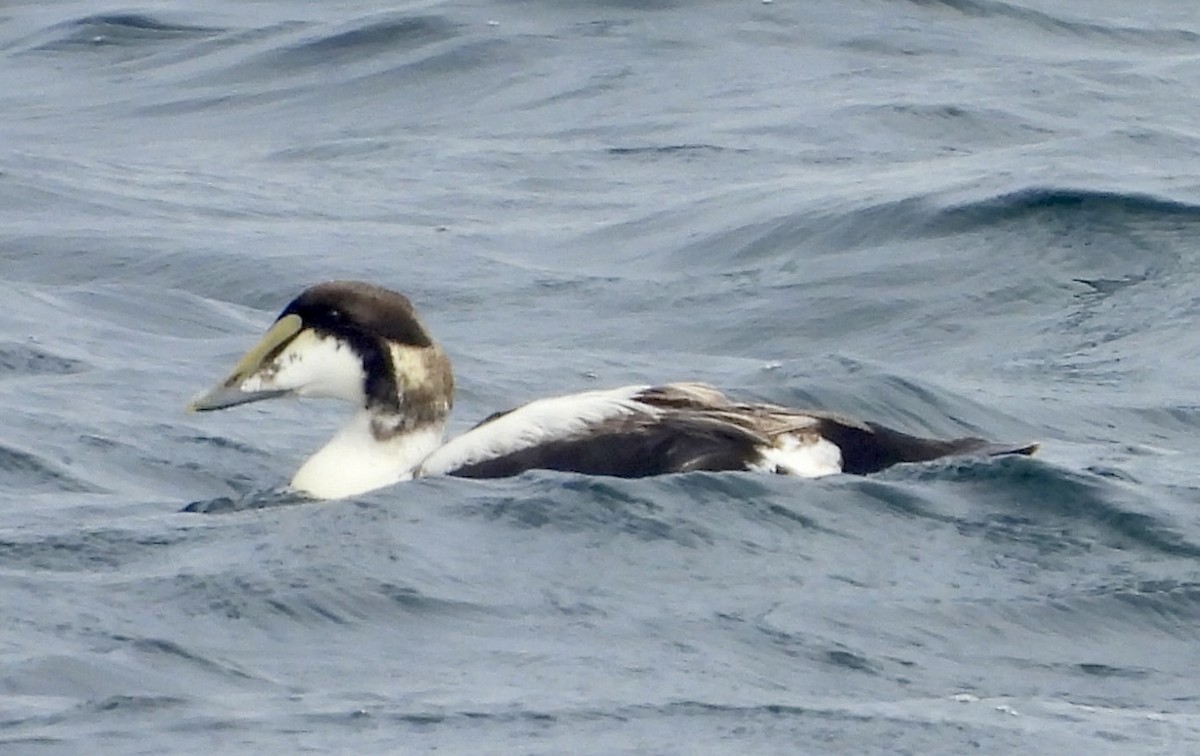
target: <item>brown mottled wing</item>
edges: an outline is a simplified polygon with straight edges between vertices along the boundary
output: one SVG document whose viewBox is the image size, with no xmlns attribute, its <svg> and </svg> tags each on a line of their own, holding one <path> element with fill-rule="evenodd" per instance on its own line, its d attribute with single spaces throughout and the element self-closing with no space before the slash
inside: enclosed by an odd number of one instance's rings
<svg viewBox="0 0 1200 756">
<path fill-rule="evenodd" d="M 874 473 L 898 463 L 923 462 L 954 455 L 1031 455 L 1038 449 L 1037 444 L 1000 444 L 974 437 L 965 437 L 947 440 L 926 438 L 907 434 L 873 422 L 865 422 L 843 415 L 817 410 L 797 409 L 762 403 L 732 403 L 716 390 L 703 384 L 668 384 L 646 392 L 646 402 L 669 406 L 688 406 L 709 416 L 751 431 L 772 441 L 782 435 L 792 433 L 817 434 L 839 447 L 842 455 L 843 472 L 854 474 Z"/>
<path fill-rule="evenodd" d="M 857 474 L 872 473 L 901 462 L 922 462 L 953 454 L 1031 454 L 1037 445 L 1013 446 L 996 445 L 975 437 L 944 440 L 917 437 L 879 425 L 823 411 L 800 410 L 767 404 L 734 403 L 709 385 L 697 383 L 674 383 L 651 387 L 637 394 L 637 400 L 658 412 L 618 417 L 589 427 L 585 433 L 533 446 L 451 470 L 448 474 L 463 477 L 485 478 L 511 476 L 533 468 L 624 477 L 636 477 L 700 470 L 743 470 L 761 461 L 761 450 L 785 434 L 819 435 L 840 447 L 844 472 Z M 486 418 L 480 426 L 508 413 L 500 412 Z"/>
<path fill-rule="evenodd" d="M 585 434 L 547 442 L 460 467 L 449 472 L 452 476 L 478 478 L 508 477 L 532 469 L 542 469 L 630 478 L 693 471 L 743 470 L 760 458 L 759 448 L 768 441 L 762 436 L 738 426 L 686 410 L 659 418 L 644 416 L 626 417 L 594 426 Z"/>
</svg>

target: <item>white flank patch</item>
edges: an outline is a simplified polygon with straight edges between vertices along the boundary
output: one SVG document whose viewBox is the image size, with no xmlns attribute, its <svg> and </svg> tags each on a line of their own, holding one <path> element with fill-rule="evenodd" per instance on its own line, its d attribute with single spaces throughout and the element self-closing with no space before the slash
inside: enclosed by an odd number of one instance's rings
<svg viewBox="0 0 1200 756">
<path fill-rule="evenodd" d="M 781 473 L 810 478 L 820 477 L 842 472 L 842 455 L 839 447 L 820 436 L 815 441 L 803 440 L 793 434 L 783 434 L 777 438 L 773 447 L 760 449 L 764 462 L 751 468 L 756 471 Z"/>
<path fill-rule="evenodd" d="M 379 442 L 371 432 L 372 413 L 361 409 L 329 442 L 302 465 L 291 481 L 292 488 L 317 498 L 328 499 L 350 496 L 412 478 L 415 467 L 442 442 L 442 425 L 426 426 Z"/>
<path fill-rule="evenodd" d="M 636 401 L 636 396 L 649 386 L 627 386 L 615 389 L 579 393 L 536 400 L 521 406 L 501 417 L 456 437 L 432 453 L 420 466 L 418 475 L 443 475 L 464 466 L 499 457 L 542 444 L 566 439 L 585 433 L 588 428 L 615 417 L 640 413 L 658 417 L 661 411 Z"/>
<path fill-rule="evenodd" d="M 364 371 L 360 358 L 350 346 L 337 338 L 320 336 L 306 328 L 294 338 L 279 355 L 261 369 L 245 379 L 239 387 L 241 391 L 286 390 L 302 397 L 343 399 L 359 406 L 364 403 Z"/>
</svg>

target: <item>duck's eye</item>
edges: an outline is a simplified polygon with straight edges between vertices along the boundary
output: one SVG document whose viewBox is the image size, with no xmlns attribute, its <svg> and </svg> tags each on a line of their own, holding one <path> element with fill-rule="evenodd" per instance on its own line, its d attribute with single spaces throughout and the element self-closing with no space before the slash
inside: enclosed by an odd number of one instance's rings
<svg viewBox="0 0 1200 756">
<path fill-rule="evenodd" d="M 328 319 L 334 322 L 341 322 L 343 319 L 343 314 L 341 310 L 335 308 L 328 311 Z"/>
</svg>

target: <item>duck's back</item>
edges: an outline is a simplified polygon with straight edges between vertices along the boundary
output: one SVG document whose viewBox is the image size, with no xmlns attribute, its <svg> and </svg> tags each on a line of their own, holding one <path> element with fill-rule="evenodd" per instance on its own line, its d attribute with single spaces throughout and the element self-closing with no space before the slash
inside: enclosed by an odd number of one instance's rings
<svg viewBox="0 0 1200 756">
<path fill-rule="evenodd" d="M 636 477 L 695 471 L 749 470 L 814 477 L 841 472 L 871 473 L 898 463 L 926 461 L 953 454 L 1031 453 L 1033 447 L 1002 447 L 974 438 L 944 440 L 916 437 L 875 424 L 818 411 L 797 410 L 773 405 L 731 402 L 720 392 L 704 384 L 680 383 L 655 386 L 634 386 L 541 399 L 492 416 L 436 451 L 422 464 L 419 474 L 485 478 L 512 476 L 533 468 L 622 477 Z"/>
</svg>

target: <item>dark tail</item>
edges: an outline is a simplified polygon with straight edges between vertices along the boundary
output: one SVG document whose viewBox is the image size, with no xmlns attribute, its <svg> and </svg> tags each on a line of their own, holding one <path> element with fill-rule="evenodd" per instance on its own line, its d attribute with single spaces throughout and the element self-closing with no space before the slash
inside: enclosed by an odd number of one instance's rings
<svg viewBox="0 0 1200 756">
<path fill-rule="evenodd" d="M 964 452 L 970 454 L 976 454 L 990 456 L 1021 455 L 1026 456 L 1030 456 L 1036 453 L 1040 447 L 1039 443 L 1035 442 L 1023 444 L 1007 444 L 991 442 L 976 450 Z"/>
<path fill-rule="evenodd" d="M 830 419 L 822 421 L 821 434 L 841 449 L 844 473 L 863 474 L 876 472 L 898 463 L 921 462 L 957 455 L 999 456 L 1004 455 L 1032 455 L 1038 448 L 1038 443 L 1008 444 L 990 442 L 979 438 L 964 438 L 945 440 L 917 437 L 873 423 L 867 423 L 867 428 L 846 425 Z"/>
</svg>

